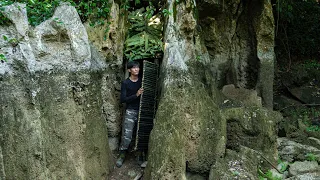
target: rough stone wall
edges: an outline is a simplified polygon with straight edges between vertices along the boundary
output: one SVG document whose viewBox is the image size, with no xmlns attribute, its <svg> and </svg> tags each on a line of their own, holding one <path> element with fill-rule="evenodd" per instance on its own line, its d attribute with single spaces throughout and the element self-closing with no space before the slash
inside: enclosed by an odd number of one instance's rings
<svg viewBox="0 0 320 180">
<path fill-rule="evenodd" d="M 207 1 L 197 1 L 197 5 L 199 18 L 199 26 L 200 32 L 203 36 L 205 45 L 208 50 L 212 64 L 217 70 L 216 79 L 219 87 L 229 84 L 235 84 L 235 87 L 251 89 L 256 89 L 262 98 L 263 105 L 268 108 L 272 108 L 273 96 L 273 80 L 274 44 L 274 23 L 271 2 L 263 0 L 254 1 L 252 0 L 213 1 L 209 0 Z"/>
<path fill-rule="evenodd" d="M 125 14 L 123 8 L 121 9 L 118 4 L 113 1 L 110 1 L 111 5 L 110 18 L 107 20 L 105 20 L 105 26 L 93 27 L 88 24 L 90 23 L 84 23 L 87 30 L 89 40 L 95 48 L 98 54 L 104 57 L 105 61 L 107 61 L 109 66 L 108 73 L 102 78 L 104 82 L 103 83 L 102 89 L 103 97 L 102 95 L 103 103 L 103 117 L 106 121 L 108 129 L 109 143 L 111 150 L 117 150 L 118 146 L 119 136 L 121 131 L 122 113 L 122 107 L 119 100 L 120 98 L 121 82 L 124 76 L 122 67 L 123 63 L 123 52 L 126 30 L 126 26 L 125 22 L 126 16 L 120 14 Z M 106 33 L 106 28 L 108 30 Z"/>
<path fill-rule="evenodd" d="M 215 87 L 213 73 L 208 64 L 210 60 L 205 48 L 201 43 L 199 35 L 195 32 L 196 25 L 196 21 L 193 14 L 193 1 L 188 1 L 178 4 L 174 4 L 174 2 L 169 2 L 169 8 L 176 14 L 169 16 L 165 32 L 165 46 L 162 73 L 162 94 L 158 109 L 154 128 L 151 135 L 148 166 L 146 172 L 146 179 L 186 179 L 185 173 L 187 169 L 193 172 L 198 172 L 202 173 L 209 172 L 211 166 L 216 159 L 224 154 L 226 139 L 226 127 L 225 118 L 222 117 L 215 102 L 220 96 Z M 197 54 L 203 53 L 201 59 L 197 59 Z"/>
<path fill-rule="evenodd" d="M 9 26 L 0 28 L 0 34 L 6 36 L 10 39 L 14 38 L 18 40 L 18 45 L 12 45 L 0 37 L 0 53 L 5 54 L 8 61 L 0 64 L 0 179 L 106 179 L 111 165 L 108 142 L 108 132 L 105 114 L 113 113 L 113 107 L 116 112 L 119 105 L 115 100 L 117 94 L 107 90 L 117 91 L 117 83 L 121 80 L 114 74 L 119 74 L 119 56 L 121 49 L 117 51 L 117 55 L 111 59 L 106 59 L 98 48 L 90 43 L 85 27 L 81 22 L 75 8 L 67 4 L 62 4 L 56 10 L 53 17 L 34 28 L 28 25 L 25 5 L 17 3 L 4 8 L 5 14 L 13 23 Z"/>
<path fill-rule="evenodd" d="M 261 158 L 260 153 L 267 157 L 273 163 L 277 153 L 276 146 L 276 122 L 281 119 L 280 115 L 261 106 L 255 88 L 260 92 L 259 85 L 263 78 L 273 78 L 273 74 L 267 77 L 260 77 L 261 56 L 266 59 L 273 58 L 273 50 L 267 55 L 258 56 L 259 48 L 257 44 L 268 46 L 273 42 L 272 34 L 262 33 L 256 26 L 260 27 L 264 24 L 268 24 L 268 30 L 272 31 L 273 25 L 263 21 L 273 15 L 264 10 L 270 6 L 269 2 L 239 1 L 198 1 L 188 0 L 178 2 L 174 1 L 167 1 L 167 9 L 173 12 L 173 15 L 168 17 L 165 27 L 164 39 L 165 47 L 161 73 L 162 93 L 155 121 L 155 125 L 150 137 L 148 164 L 145 175 L 146 179 L 186 179 L 186 171 L 196 173 L 207 174 L 207 178 L 214 179 L 220 179 L 224 177 L 235 177 L 229 164 L 234 164 L 240 160 L 255 157 L 257 161 L 244 162 L 239 168 L 238 178 L 249 177 L 257 177 L 257 171 L 249 171 L 251 167 L 257 167 L 260 163 Z M 218 89 L 227 84 L 234 84 L 247 94 L 234 94 L 233 98 L 224 96 Z M 254 12 L 249 11 L 254 5 L 259 5 Z M 270 41 L 265 42 L 255 37 L 259 36 Z M 247 97 L 252 97 L 245 102 L 238 102 Z M 221 170 L 214 165 L 222 166 L 226 168 Z M 269 106 L 264 99 L 263 106 Z M 270 98 L 263 94 L 262 98 Z"/>
</svg>

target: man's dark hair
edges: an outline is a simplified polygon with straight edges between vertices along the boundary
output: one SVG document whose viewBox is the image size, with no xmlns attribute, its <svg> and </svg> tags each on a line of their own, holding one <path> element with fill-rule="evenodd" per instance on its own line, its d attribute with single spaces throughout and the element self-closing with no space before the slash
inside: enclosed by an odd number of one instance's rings
<svg viewBox="0 0 320 180">
<path fill-rule="evenodd" d="M 127 69 L 130 69 L 134 67 L 139 67 L 140 66 L 139 62 L 135 61 L 129 61 L 127 64 Z"/>
</svg>

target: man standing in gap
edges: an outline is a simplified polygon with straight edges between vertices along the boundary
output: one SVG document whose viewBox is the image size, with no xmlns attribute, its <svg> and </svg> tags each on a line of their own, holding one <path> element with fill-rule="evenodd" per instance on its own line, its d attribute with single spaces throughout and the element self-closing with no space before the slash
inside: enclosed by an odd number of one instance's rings
<svg viewBox="0 0 320 180">
<path fill-rule="evenodd" d="M 116 164 L 117 167 L 121 167 L 125 159 L 125 156 L 131 142 L 134 129 L 137 123 L 138 118 L 138 114 L 141 94 L 143 93 L 143 88 L 141 88 L 141 84 L 142 80 L 138 77 L 140 71 L 139 62 L 133 61 L 129 61 L 127 65 L 127 67 L 129 74 L 129 78 L 128 78 L 122 82 L 121 89 L 121 103 L 126 103 L 126 110 L 124 119 L 122 125 L 122 134 L 120 148 L 120 153 L 117 161 Z"/>
</svg>

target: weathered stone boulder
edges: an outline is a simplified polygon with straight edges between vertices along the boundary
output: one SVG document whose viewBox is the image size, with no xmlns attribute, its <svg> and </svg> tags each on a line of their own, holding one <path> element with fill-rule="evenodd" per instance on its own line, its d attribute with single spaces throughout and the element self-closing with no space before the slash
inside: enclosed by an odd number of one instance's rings
<svg viewBox="0 0 320 180">
<path fill-rule="evenodd" d="M 249 179 L 253 180 L 258 178 L 257 171 L 258 173 L 257 165 L 260 164 L 260 160 L 262 160 L 262 157 L 255 151 L 249 148 L 247 148 L 243 146 L 242 145 L 240 149 L 239 147 L 239 152 L 227 149 L 226 153 L 224 158 L 219 158 L 211 168 L 209 178 L 209 180 L 222 179 Z"/>
<path fill-rule="evenodd" d="M 125 34 L 127 29 L 125 24 L 127 16 L 119 14 L 125 14 L 123 8 L 120 8 L 118 4 L 112 0 L 108 2 L 111 3 L 110 13 L 110 17 L 106 20 L 105 19 L 104 25 L 98 26 L 90 26 L 88 22 L 84 24 L 88 34 L 88 38 L 97 51 L 98 54 L 102 55 L 104 59 L 108 62 L 109 66 L 109 73 L 105 75 L 103 84 L 102 98 L 103 102 L 103 117 L 106 121 L 108 129 L 109 143 L 111 150 L 118 150 L 119 135 L 121 131 L 122 115 L 122 107 L 119 103 L 120 89 L 121 81 L 123 78 L 122 68 L 123 58 L 123 50 L 124 46 Z"/>
<path fill-rule="evenodd" d="M 8 62 L 0 63 L 0 179 L 106 179 L 112 162 L 109 155 L 108 132 L 103 111 L 113 112 L 109 109 L 119 106 L 116 94 L 105 92 L 109 90 L 117 92 L 120 75 L 113 75 L 120 72 L 112 64 L 112 59 L 107 63 L 105 59 L 94 46 L 90 46 L 86 30 L 82 24 L 75 8 L 65 3 L 58 7 L 52 17 L 35 28 L 29 27 L 26 16 L 25 5 L 15 3 L 5 8 L 5 14 L 14 24 L 6 27 L 0 27 L 0 33 L 8 37 L 17 39 L 18 43 L 14 46 L 0 38 L 1 51 L 7 56 Z M 113 107 L 106 110 L 106 106 Z"/>
<path fill-rule="evenodd" d="M 1 12 L 11 21 L 12 21 L 18 33 L 18 36 L 22 37 L 26 37 L 29 29 L 28 18 L 27 16 L 26 5 L 21 3 L 17 3 L 7 6 L 5 6 L 3 11 Z"/>
<path fill-rule="evenodd" d="M 320 179 L 320 174 L 319 172 L 317 173 L 307 173 L 294 176 L 286 179 L 287 180 L 316 180 Z"/>
<path fill-rule="evenodd" d="M 188 0 L 179 2 L 173 1 L 168 1 L 168 10 L 172 11 L 173 15 L 168 17 L 165 28 L 165 43 L 164 56 L 161 69 L 161 96 L 153 130 L 150 135 L 148 163 L 145 173 L 145 179 L 186 179 L 186 172 L 208 174 L 211 170 L 213 174 L 218 176 L 213 179 L 223 179 L 224 175 L 213 171 L 212 166 L 219 163 L 225 167 L 232 158 L 246 157 L 243 151 L 239 154 L 239 149 L 234 148 L 234 155 L 230 155 L 230 159 L 225 158 L 226 149 L 229 141 L 239 141 L 237 147 L 246 146 L 245 148 L 261 153 L 274 162 L 277 156 L 276 141 L 276 122 L 282 119 L 280 115 L 263 107 L 243 107 L 243 103 L 229 106 L 223 103 L 233 101 L 225 97 L 218 89 L 227 84 L 234 84 L 238 88 L 248 89 L 249 94 L 257 90 L 257 94 L 252 93 L 253 102 L 258 102 L 258 96 L 262 97 L 262 104 L 266 107 L 272 107 L 273 51 L 273 21 L 270 1 L 260 1 L 255 4 L 253 0 L 249 5 L 243 2 L 231 2 L 224 6 L 221 1 L 207 4 L 212 4 L 205 11 L 212 7 L 210 16 L 206 19 L 200 9 L 205 6 L 198 7 L 195 1 Z M 228 13 L 235 7 L 239 7 L 237 17 L 244 13 L 241 22 L 222 13 Z M 239 128 L 229 140 L 228 133 L 233 134 L 228 130 L 229 122 L 236 122 Z M 230 81 L 228 79 L 228 69 L 242 71 L 233 73 L 240 76 Z M 242 167 L 244 175 L 254 178 L 255 174 L 247 172 L 251 167 Z M 196 20 L 195 8 L 199 8 L 199 15 L 206 20 Z M 255 5 L 259 5 L 254 14 L 250 14 L 250 9 Z M 248 16 L 254 21 L 253 25 L 244 20 Z M 253 28 L 249 31 L 259 39 L 247 33 L 247 27 Z M 257 161 L 249 164 L 255 167 L 261 163 Z M 247 74 L 246 68 L 255 69 Z M 225 69 L 220 69 L 227 64 L 231 66 Z M 258 44 L 249 44 L 254 40 Z M 249 106 L 256 105 L 259 103 L 251 103 Z M 232 67 L 229 63 L 234 63 Z"/>
<path fill-rule="evenodd" d="M 206 180 L 206 177 L 198 174 L 193 174 L 189 172 L 187 172 L 186 175 L 186 180 Z"/>
<path fill-rule="evenodd" d="M 308 137 L 308 139 L 307 140 L 311 143 L 309 144 L 313 144 L 311 145 L 317 148 L 320 149 L 320 139 L 319 139 L 312 137 Z"/>
<path fill-rule="evenodd" d="M 319 87 L 316 85 L 312 85 L 312 83 L 311 83 L 307 85 L 309 86 L 304 86 L 300 87 L 290 88 L 288 89 L 292 95 L 298 99 L 306 104 L 320 104 L 320 87 Z"/>
<path fill-rule="evenodd" d="M 111 4 L 110 11 L 110 16 L 106 21 L 105 19 L 104 25 L 100 26 L 92 26 L 87 22 L 85 25 L 88 34 L 88 38 L 103 56 L 106 57 L 106 61 L 110 62 L 116 68 L 121 68 L 116 66 L 121 66 L 123 62 L 123 50 L 124 46 L 123 44 L 125 40 L 125 34 L 128 28 L 125 26 L 126 20 L 126 16 L 123 8 L 120 8 L 118 4 L 112 0 L 110 0 L 109 3 Z"/>
<path fill-rule="evenodd" d="M 297 161 L 295 160 L 302 161 L 307 160 L 307 153 L 312 154 L 319 159 L 320 159 L 320 149 L 316 148 L 312 146 L 301 144 L 290 140 L 286 138 L 279 138 L 277 139 L 278 143 L 278 146 L 279 158 L 286 161 L 291 162 Z"/>
<path fill-rule="evenodd" d="M 274 161 L 277 160 L 277 146 L 276 123 L 282 118 L 280 114 L 276 112 L 270 111 L 263 108 L 257 107 L 243 108 L 229 108 L 222 111 L 223 116 L 227 119 L 227 148 L 235 150 L 238 150 L 240 145 L 245 146 L 262 153 L 272 162 L 276 162 Z"/>
<path fill-rule="evenodd" d="M 320 172 L 320 168 L 317 162 L 315 161 L 307 161 L 301 162 L 297 161 L 290 165 L 289 171 L 289 175 L 293 176 L 301 174 L 317 172 Z"/>
<path fill-rule="evenodd" d="M 214 76 L 216 77 L 218 88 L 228 84 L 233 84 L 238 88 L 254 89 L 258 91 L 258 96 L 262 97 L 262 102 L 265 107 L 272 108 L 273 96 L 273 77 L 274 67 L 273 63 L 275 58 L 274 51 L 274 23 L 271 3 L 266 0 L 250 1 L 245 1 L 233 0 L 228 2 L 212 0 L 197 1 L 198 16 L 199 16 L 198 28 L 202 35 L 203 42 L 209 54 L 211 61 L 210 66 L 216 69 Z"/>
<path fill-rule="evenodd" d="M 75 8 L 70 8 L 71 5 L 68 3 L 61 3 L 61 5 L 55 11 L 55 12 L 51 18 L 43 22 L 39 26 L 35 27 L 33 35 L 35 35 L 37 40 L 34 45 L 37 49 L 38 56 L 41 55 L 42 59 L 36 59 L 39 61 L 43 60 L 47 60 L 45 56 L 47 54 L 51 54 L 53 49 L 55 53 L 57 50 L 52 48 L 59 48 L 57 47 L 52 47 L 51 42 L 47 43 L 49 38 L 54 39 L 58 42 L 69 42 L 69 48 L 67 48 L 71 53 L 71 58 L 73 58 L 73 62 L 75 62 L 81 65 L 89 66 L 90 64 L 91 53 L 87 34 L 85 29 Z M 62 63 L 68 63 L 60 60 L 62 59 L 56 59 Z M 52 37 L 57 35 L 57 38 Z"/>
<path fill-rule="evenodd" d="M 222 91 L 223 95 L 230 99 L 234 101 L 239 101 L 243 103 L 243 105 L 248 106 L 262 106 L 261 97 L 257 96 L 257 92 L 255 90 L 251 90 L 242 88 L 235 88 L 235 87 L 232 83 L 231 85 L 227 85 L 223 86 Z"/>
</svg>

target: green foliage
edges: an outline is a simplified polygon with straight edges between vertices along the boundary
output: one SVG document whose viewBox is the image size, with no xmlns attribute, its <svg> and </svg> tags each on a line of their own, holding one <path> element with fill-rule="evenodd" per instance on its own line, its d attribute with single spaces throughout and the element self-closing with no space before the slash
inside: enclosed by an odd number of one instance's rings
<svg viewBox="0 0 320 180">
<path fill-rule="evenodd" d="M 156 54 L 162 51 L 161 29 L 154 23 L 150 23 L 155 12 L 155 8 L 150 4 L 146 9 L 142 8 L 129 13 L 128 18 L 130 24 L 129 33 L 126 41 L 125 42 L 125 51 L 124 53 L 127 59 L 132 60 L 147 58 L 152 58 L 156 56 Z"/>
<path fill-rule="evenodd" d="M 110 13 L 110 5 L 108 1 L 102 0 L 78 1 L 80 0 L 7 0 L 0 2 L 0 12 L 4 10 L 3 6 L 9 5 L 15 2 L 25 3 L 27 10 L 29 23 L 33 26 L 39 25 L 42 22 L 46 20 L 52 16 L 55 9 L 61 2 L 69 2 L 76 8 L 79 15 L 82 21 L 82 22 L 89 21 L 91 26 L 98 25 L 104 25 L 104 20 L 108 18 Z M 7 25 L 11 22 L 0 13 L 0 25 Z M 58 20 L 56 20 L 60 23 L 64 23 Z"/>
<path fill-rule="evenodd" d="M 3 35 L 3 39 L 6 41 L 8 41 L 8 40 L 7 36 Z"/>
<path fill-rule="evenodd" d="M 318 161 L 318 157 L 311 153 L 308 153 L 305 155 L 307 160 L 310 161 Z"/>
<path fill-rule="evenodd" d="M 241 173 L 239 171 L 235 170 L 236 171 L 232 171 L 232 175 L 235 176 L 237 176 Z"/>
<path fill-rule="evenodd" d="M 271 180 L 282 180 L 282 179 L 281 177 L 277 177 L 273 176 L 272 172 L 270 170 L 265 173 L 262 172 L 261 169 L 258 169 L 258 173 L 259 177 L 258 175 L 259 180 L 266 180 L 264 179 Z"/>
<path fill-rule="evenodd" d="M 320 62 L 315 61 L 317 60 L 312 59 L 311 60 L 307 60 L 302 63 L 302 66 L 307 69 L 316 69 L 320 70 Z"/>
<path fill-rule="evenodd" d="M 135 0 L 135 5 L 136 5 L 140 4 L 140 0 Z"/>
<path fill-rule="evenodd" d="M 289 111 L 288 112 L 285 116 L 289 116 L 293 119 L 291 120 L 297 120 L 303 123 L 306 127 L 305 131 L 314 132 L 320 131 L 320 127 L 317 125 L 313 125 L 312 122 L 313 119 L 320 119 L 320 110 L 317 108 L 303 108 L 299 107 L 301 108 L 296 108 Z"/>
<path fill-rule="evenodd" d="M 166 9 L 163 9 L 162 12 L 165 17 L 173 14 L 172 13 L 172 12 Z"/>
<path fill-rule="evenodd" d="M 19 41 L 15 38 L 10 38 L 10 40 L 7 36 L 3 35 L 3 39 L 11 45 L 12 47 L 16 47 L 18 45 Z"/>
<path fill-rule="evenodd" d="M 79 1 L 81 2 L 77 4 L 73 3 L 77 10 L 79 14 L 82 21 L 83 22 L 89 20 L 91 26 L 98 25 L 104 25 L 104 20 L 110 17 L 110 6 L 112 5 L 107 2 L 109 1 L 101 0 L 92 0 L 87 2 Z M 72 0 L 68 0 L 70 1 Z"/>
<path fill-rule="evenodd" d="M 285 172 L 288 168 L 288 163 L 283 162 L 281 159 L 278 159 L 278 165 L 280 165 L 280 170 L 278 170 L 282 173 Z"/>
<path fill-rule="evenodd" d="M 280 66 L 290 66 L 291 63 L 299 61 L 300 59 L 311 58 L 319 58 L 320 54 L 320 40 L 319 36 L 320 32 L 320 25 L 319 21 L 320 17 L 320 7 L 317 1 L 311 0 L 273 0 L 273 3 L 276 5 L 274 9 L 275 21 L 277 23 L 275 31 L 276 31 L 276 50 L 278 62 Z"/>
<path fill-rule="evenodd" d="M 129 0 L 125 0 L 121 5 L 120 8 L 125 10 L 128 11 L 130 7 L 130 5 Z"/>
<path fill-rule="evenodd" d="M 196 58 L 197 61 L 200 61 L 202 57 L 200 56 L 202 55 L 197 55 Z"/>
<path fill-rule="evenodd" d="M 306 130 L 307 131 L 312 132 L 316 132 L 320 131 L 320 126 L 316 125 L 311 125 L 307 127 Z"/>
<path fill-rule="evenodd" d="M 5 55 L 4 54 L 0 54 L 0 60 L 2 63 L 7 62 L 7 59 Z"/>
</svg>

